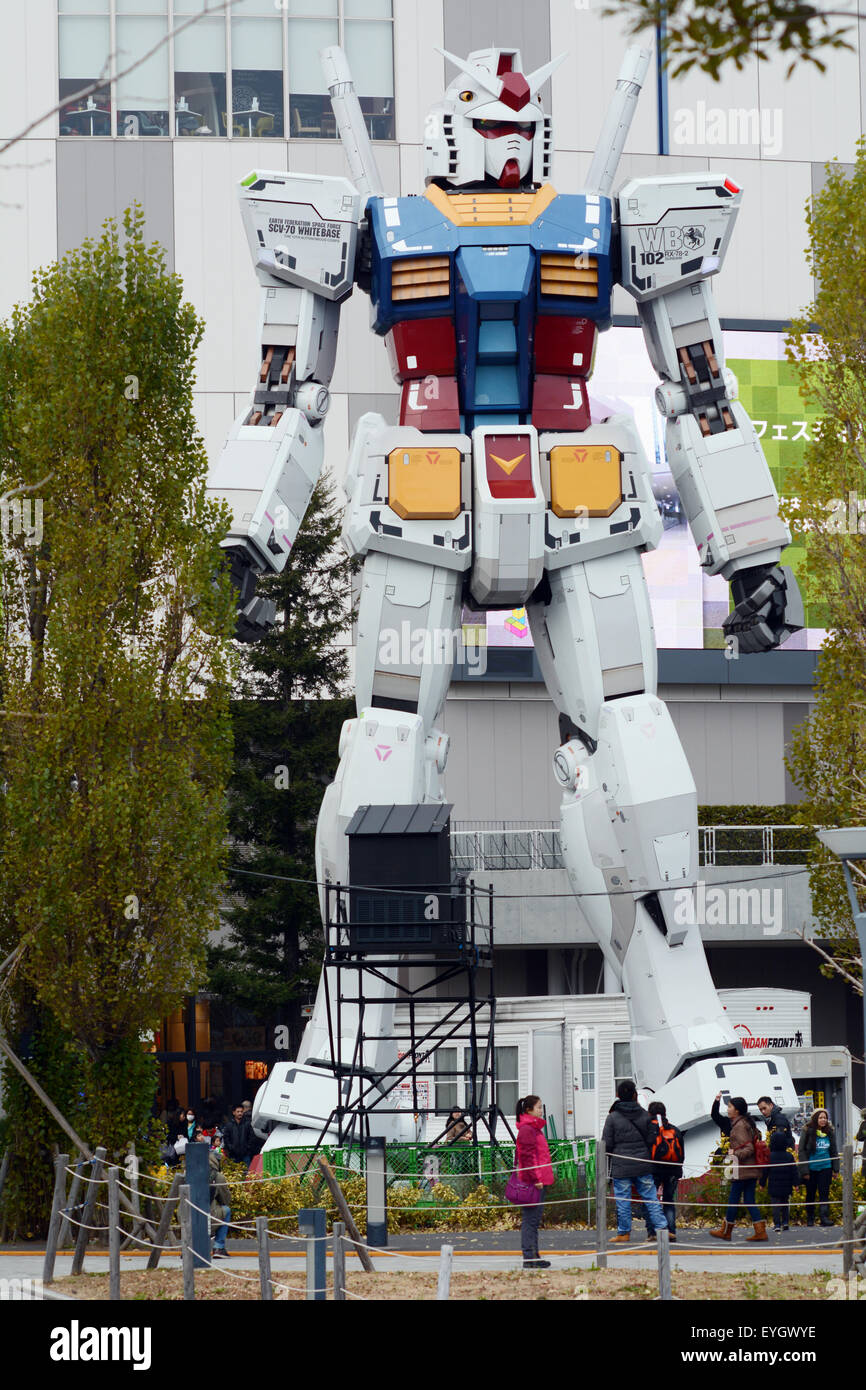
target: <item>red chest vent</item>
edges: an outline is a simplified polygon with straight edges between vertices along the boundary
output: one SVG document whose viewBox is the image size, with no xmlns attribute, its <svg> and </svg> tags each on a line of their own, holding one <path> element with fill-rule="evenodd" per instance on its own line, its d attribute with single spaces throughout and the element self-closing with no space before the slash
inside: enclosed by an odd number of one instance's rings
<svg viewBox="0 0 866 1390">
<path fill-rule="evenodd" d="M 530 435 L 487 435 L 485 441 L 486 476 L 492 497 L 498 499 L 535 498 L 535 492 L 532 476 L 532 463 L 531 440 Z"/>
</svg>

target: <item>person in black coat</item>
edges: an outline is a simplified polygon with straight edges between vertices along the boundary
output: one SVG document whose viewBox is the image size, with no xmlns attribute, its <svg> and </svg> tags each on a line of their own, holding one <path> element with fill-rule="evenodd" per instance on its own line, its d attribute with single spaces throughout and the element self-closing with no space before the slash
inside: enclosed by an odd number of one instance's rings
<svg viewBox="0 0 866 1390">
<path fill-rule="evenodd" d="M 609 1160 L 609 1175 L 612 1180 L 616 1202 L 617 1232 L 612 1243 L 629 1242 L 632 1217 L 632 1187 L 636 1188 L 645 1209 L 648 1228 L 654 1231 L 668 1226 L 652 1180 L 651 1147 L 656 1128 L 645 1110 L 638 1104 L 635 1084 L 630 1080 L 622 1080 L 617 1087 L 617 1099 L 612 1105 L 605 1122 L 602 1137 Z"/>
<path fill-rule="evenodd" d="M 242 1104 L 238 1103 L 232 1111 L 232 1118 L 225 1123 L 223 1130 L 223 1147 L 228 1158 L 235 1162 L 244 1163 L 248 1168 L 252 1156 L 251 1149 L 250 1120 L 246 1117 Z"/>
<path fill-rule="evenodd" d="M 724 1136 L 730 1137 L 732 1121 L 721 1114 L 720 1105 L 722 1094 L 720 1091 L 715 1098 L 711 1110 L 711 1118 Z"/>
<path fill-rule="evenodd" d="M 767 1142 L 775 1130 L 781 1130 L 786 1132 L 787 1140 L 787 1146 L 793 1148 L 794 1142 L 793 1132 L 789 1120 L 784 1114 L 780 1107 L 773 1102 L 770 1097 L 764 1096 L 758 1099 L 757 1105 L 767 1127 Z"/>
<path fill-rule="evenodd" d="M 772 1130 L 769 1135 L 770 1163 L 764 1167 L 760 1183 L 767 1183 L 768 1195 L 772 1209 L 774 1232 L 789 1230 L 789 1211 L 791 1195 L 795 1184 L 798 1180 L 798 1169 L 793 1150 L 793 1142 L 790 1129 L 780 1127 Z"/>
</svg>

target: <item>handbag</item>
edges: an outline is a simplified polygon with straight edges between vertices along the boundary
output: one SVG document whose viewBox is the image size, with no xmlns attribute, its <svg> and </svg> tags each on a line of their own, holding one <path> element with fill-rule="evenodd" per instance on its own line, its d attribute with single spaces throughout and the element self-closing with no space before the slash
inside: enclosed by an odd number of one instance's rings
<svg viewBox="0 0 866 1390">
<path fill-rule="evenodd" d="M 542 1199 L 541 1190 L 533 1184 L 528 1183 L 520 1178 L 515 1167 L 510 1175 L 506 1185 L 505 1192 L 506 1200 L 512 1204 L 520 1206 L 527 1205 L 537 1205 Z"/>
</svg>

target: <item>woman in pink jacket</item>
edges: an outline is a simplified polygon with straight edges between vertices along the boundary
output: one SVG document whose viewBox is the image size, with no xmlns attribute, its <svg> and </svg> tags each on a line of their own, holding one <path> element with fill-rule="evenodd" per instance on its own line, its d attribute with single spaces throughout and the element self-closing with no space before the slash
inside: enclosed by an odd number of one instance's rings
<svg viewBox="0 0 866 1390">
<path fill-rule="evenodd" d="M 543 1189 L 553 1184 L 554 1176 L 550 1153 L 544 1133 L 543 1103 L 538 1096 L 530 1095 L 517 1102 L 516 1115 L 517 1130 L 516 1149 L 516 1167 L 519 1180 L 538 1188 L 539 1202 L 522 1207 L 521 1241 L 524 1269 L 542 1269 L 550 1267 L 550 1262 L 539 1258 L 538 1233 L 543 1217 Z"/>
</svg>

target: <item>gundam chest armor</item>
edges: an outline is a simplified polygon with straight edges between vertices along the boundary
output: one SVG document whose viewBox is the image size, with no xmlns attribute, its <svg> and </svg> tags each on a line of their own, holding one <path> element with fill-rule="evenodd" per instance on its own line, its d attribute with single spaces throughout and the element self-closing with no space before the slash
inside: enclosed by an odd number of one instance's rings
<svg viewBox="0 0 866 1390">
<path fill-rule="evenodd" d="M 385 336 L 393 372 L 401 387 L 399 439 L 391 430 L 369 438 L 366 457 L 357 461 L 369 488 L 355 510 L 356 543 L 402 546 L 416 538 L 439 548 L 439 563 L 467 572 L 466 597 L 478 608 L 523 604 L 538 586 L 544 570 L 623 547 L 654 543 L 660 531 L 645 460 L 630 420 L 591 424 L 587 390 L 599 333 L 609 326 L 615 259 L 610 198 L 595 194 L 558 195 L 548 183 L 532 190 L 480 189 L 453 192 L 431 183 L 423 197 L 373 198 L 367 206 L 373 331 Z"/>
<path fill-rule="evenodd" d="M 646 459 L 630 416 L 591 420 L 587 393 L 598 337 L 610 324 L 615 282 L 634 298 L 649 357 L 660 378 L 655 401 L 666 420 L 666 455 L 705 573 L 730 580 L 735 604 L 724 628 L 743 652 L 769 650 L 803 625 L 802 605 L 791 572 L 777 562 L 789 539 L 766 460 L 728 369 L 711 283 L 725 255 L 742 194 L 722 173 L 634 178 L 613 195 L 615 173 L 650 55 L 629 49 L 582 191 L 558 194 L 549 182 L 552 131 L 538 94 L 559 60 L 525 77 L 517 50 L 493 48 L 450 60 L 459 71 L 425 127 L 426 189 L 418 196 L 392 197 L 384 190 L 348 69 L 339 48 L 321 55 L 352 179 L 271 171 L 250 173 L 239 189 L 243 220 L 261 292 L 259 378 L 209 481 L 234 514 L 225 542 L 238 592 L 239 635 L 251 641 L 269 629 L 274 607 L 255 593 L 257 575 L 284 567 L 324 462 L 323 440 L 342 304 L 357 286 L 370 296 L 372 333 L 384 338 L 401 392 L 399 425 L 368 412 L 357 423 L 345 472 L 344 545 L 363 561 L 355 662 L 358 716 L 342 727 L 338 773 L 324 795 L 316 833 L 319 884 L 349 882 L 347 828 L 362 806 L 409 808 L 443 802 L 448 737 L 437 727 L 461 638 L 461 609 L 525 605 L 541 672 L 561 722 L 553 769 L 562 790 L 561 847 L 576 907 L 628 1001 L 635 1080 L 665 1099 L 676 1123 L 702 1145 L 719 1082 L 744 1095 L 766 1093 L 785 1108 L 797 1102 L 782 1062 L 746 1059 L 713 987 L 690 899 L 697 875 L 697 793 L 674 724 L 656 689 L 656 651 L 641 552 L 656 545 L 663 531 Z M 298 1060 L 277 1066 L 255 1100 L 257 1122 L 277 1125 L 268 1145 L 311 1142 L 334 1127 L 339 1098 L 327 1001 L 321 986 Z M 344 1001 L 338 1051 L 376 1078 L 396 1066 L 392 991 L 384 980 L 375 1018 Z M 381 1116 L 381 1134 L 398 1137 L 404 1116 Z M 421 645 L 391 640 L 407 628 L 432 640 Z"/>
</svg>

